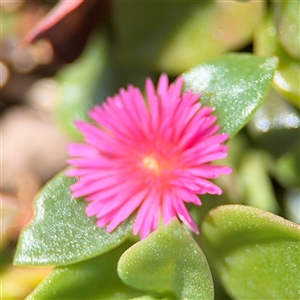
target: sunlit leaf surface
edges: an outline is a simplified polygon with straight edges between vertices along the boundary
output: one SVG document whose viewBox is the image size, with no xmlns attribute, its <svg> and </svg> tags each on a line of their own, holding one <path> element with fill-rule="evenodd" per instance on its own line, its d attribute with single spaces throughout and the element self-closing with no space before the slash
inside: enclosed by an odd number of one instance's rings
<svg viewBox="0 0 300 300">
<path fill-rule="evenodd" d="M 23 230 L 20 237 L 14 259 L 14 263 L 18 265 L 67 265 L 91 258 L 108 251 L 116 247 L 126 240 L 131 233 L 132 229 L 132 221 L 128 220 L 121 225 L 112 233 L 108 234 L 104 228 L 99 228 L 93 218 L 88 218 L 85 213 L 86 202 L 82 200 L 77 200 L 72 197 L 69 187 L 74 182 L 74 178 L 69 178 L 62 172 L 45 186 L 35 200 L 35 216 L 29 226 Z"/>
<path fill-rule="evenodd" d="M 183 74 L 184 78 L 185 90 L 191 90 L 195 92 L 200 93 L 202 102 L 206 105 L 215 107 L 215 113 L 218 117 L 218 123 L 222 126 L 222 131 L 227 133 L 232 137 L 244 126 L 245 126 L 250 119 L 263 102 L 271 87 L 274 71 L 277 65 L 277 60 L 274 58 L 268 58 L 256 57 L 250 54 L 236 54 L 234 55 L 226 55 L 215 60 L 200 65 L 190 70 Z"/>
</svg>

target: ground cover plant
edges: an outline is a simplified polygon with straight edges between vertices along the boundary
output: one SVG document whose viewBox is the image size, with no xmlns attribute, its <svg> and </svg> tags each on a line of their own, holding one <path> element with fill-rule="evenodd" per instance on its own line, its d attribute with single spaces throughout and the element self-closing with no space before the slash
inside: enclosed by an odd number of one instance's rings
<svg viewBox="0 0 300 300">
<path fill-rule="evenodd" d="M 2 45 L 8 47 L 11 36 L 16 36 L 21 24 L 31 23 L 30 29 L 25 26 L 18 37 L 22 44 L 13 44 L 11 53 L 6 50 L 1 58 L 1 70 L 11 74 L 1 82 L 5 103 L 3 111 L 3 143 L 9 143 L 7 124 L 10 113 L 18 105 L 33 110 L 42 110 L 42 119 L 49 119 L 52 127 L 58 128 L 53 135 L 64 137 L 58 141 L 44 131 L 38 135 L 38 125 L 24 135 L 24 150 L 29 143 L 34 150 L 29 154 L 33 166 L 41 165 L 40 169 L 29 166 L 31 177 L 39 180 L 25 205 L 23 194 L 29 191 L 28 176 L 22 177 L 23 195 L 13 184 L 20 168 L 12 166 L 17 157 L 25 157 L 26 151 L 15 156 L 4 147 L 2 168 L 4 172 L 1 228 L 2 299 L 298 299 L 300 295 L 300 194 L 299 39 L 299 2 L 293 1 L 90 1 L 80 0 L 71 2 L 63 0 L 56 2 L 23 3 L 18 7 L 3 6 Z M 18 104 L 9 100 L 14 91 L 10 82 L 17 73 L 22 78 L 31 78 L 30 86 L 18 94 Z M 34 213 L 29 221 L 28 210 L 32 204 Z M 41 105 L 51 93 L 51 104 Z M 36 18 L 37 12 L 43 10 L 43 17 Z M 50 150 L 42 157 L 40 153 L 46 148 Z M 56 153 L 51 147 L 60 144 Z"/>
</svg>

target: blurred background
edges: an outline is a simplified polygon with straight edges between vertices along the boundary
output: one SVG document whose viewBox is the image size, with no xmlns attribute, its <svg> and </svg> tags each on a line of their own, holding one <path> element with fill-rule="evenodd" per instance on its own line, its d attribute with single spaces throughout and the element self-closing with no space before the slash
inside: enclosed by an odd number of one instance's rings
<svg viewBox="0 0 300 300">
<path fill-rule="evenodd" d="M 235 168 L 233 175 L 219 179 L 227 195 L 226 201 L 251 205 L 267 210 L 299 223 L 300 188 L 299 184 L 300 156 L 299 127 L 300 123 L 299 112 L 300 103 L 299 96 L 299 3 L 295 1 L 195 1 L 186 3 L 165 1 L 156 2 L 140 1 L 65 1 L 20 0 L 16 1 L 1 1 L 1 51 L 0 55 L 1 125 L 1 281 L 3 299 L 23 299 L 50 272 L 51 268 L 24 268 L 12 266 L 12 258 L 20 230 L 33 217 L 32 202 L 41 186 L 66 166 L 66 143 L 81 139 L 73 124 L 73 119 L 85 119 L 87 110 L 95 103 L 99 103 L 129 82 L 142 88 L 146 77 L 157 78 L 161 72 L 166 72 L 173 78 L 192 67 L 230 52 L 251 52 L 257 55 L 279 57 L 279 67 L 275 74 L 273 88 L 265 103 L 248 125 L 230 144 L 230 153 L 226 163 Z"/>
</svg>

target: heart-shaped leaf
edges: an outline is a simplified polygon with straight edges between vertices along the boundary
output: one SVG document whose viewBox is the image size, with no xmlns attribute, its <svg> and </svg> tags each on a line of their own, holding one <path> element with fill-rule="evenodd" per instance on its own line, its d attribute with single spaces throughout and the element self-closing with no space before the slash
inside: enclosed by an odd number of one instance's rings
<svg viewBox="0 0 300 300">
<path fill-rule="evenodd" d="M 215 269 L 222 284 L 227 293 L 235 299 L 298 299 L 300 295 L 299 276 L 300 263 L 299 259 L 300 247 L 300 226 L 273 214 L 252 207 L 239 205 L 225 205 L 214 209 L 207 215 L 202 225 L 202 240 L 205 252 L 208 256 L 212 265 Z"/>
<path fill-rule="evenodd" d="M 137 243 L 130 248 L 121 256 L 118 266 L 118 273 L 121 279 L 127 284 L 138 289 L 164 293 L 172 293 L 176 295 L 177 299 L 213 299 L 214 294 L 213 289 L 213 285 L 210 271 L 206 259 L 198 245 L 191 236 L 180 224 L 177 220 L 173 220 L 168 226 L 162 227 L 153 232 L 148 238 Z"/>
<path fill-rule="evenodd" d="M 110 299 L 129 299 L 141 295 L 142 293 L 124 285 L 118 277 L 116 269 L 119 257 L 130 244 L 127 243 L 105 254 L 89 260 L 80 263 L 65 267 L 57 267 L 26 299 L 51 299 L 55 300 L 68 299 L 101 299 L 105 300 Z"/>
<path fill-rule="evenodd" d="M 54 265 L 58 266 L 71 264 L 91 258 L 108 251 L 116 247 L 126 240 L 131 233 L 133 221 L 129 220 L 120 225 L 113 233 L 108 234 L 104 228 L 99 228 L 93 218 L 88 218 L 85 213 L 86 202 L 82 200 L 77 200 L 73 198 L 69 189 L 70 186 L 76 179 L 67 177 L 63 172 L 47 183 L 35 200 L 35 205 L 36 215 L 28 227 L 24 229 L 20 236 L 17 247 L 14 259 L 14 263 L 18 265 Z"/>
<path fill-rule="evenodd" d="M 266 58 L 258 57 L 248 54 L 235 54 L 233 55 L 226 55 L 215 60 L 200 65 L 183 74 L 185 86 L 185 90 L 191 90 L 194 92 L 200 93 L 202 102 L 206 105 L 215 107 L 215 113 L 218 117 L 218 123 L 221 125 L 222 131 L 227 133 L 232 137 L 244 126 L 245 126 L 250 119 L 263 102 L 271 87 L 274 71 L 277 65 L 277 58 Z"/>
</svg>

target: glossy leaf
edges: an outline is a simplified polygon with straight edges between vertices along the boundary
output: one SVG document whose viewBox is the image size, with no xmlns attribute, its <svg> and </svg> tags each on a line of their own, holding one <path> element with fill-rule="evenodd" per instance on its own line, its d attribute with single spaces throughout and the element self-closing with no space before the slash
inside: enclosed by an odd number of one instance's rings
<svg viewBox="0 0 300 300">
<path fill-rule="evenodd" d="M 141 295 L 142 293 L 124 285 L 118 277 L 116 269 L 118 260 L 123 251 L 131 244 L 126 244 L 110 252 L 92 259 L 66 267 L 58 267 L 25 299 L 49 299 L 53 300 L 70 299 L 101 299 L 105 300 L 110 299 L 129 299 Z"/>
<path fill-rule="evenodd" d="M 248 54 L 236 54 L 232 55 L 227 55 L 212 61 L 200 65 L 183 74 L 184 78 L 185 90 L 191 90 L 194 92 L 200 93 L 202 102 L 206 105 L 215 107 L 215 113 L 218 117 L 218 123 L 221 125 L 222 131 L 227 133 L 232 137 L 244 126 L 245 126 L 250 119 L 263 102 L 271 87 L 274 71 L 277 65 L 277 60 L 274 58 L 266 58 L 258 57 Z"/>
<path fill-rule="evenodd" d="M 14 263 L 18 265 L 54 265 L 58 266 L 71 264 L 91 258 L 106 252 L 116 247 L 126 240 L 131 233 L 132 229 L 132 221 L 128 220 L 118 227 L 114 232 L 110 234 L 106 232 L 105 228 L 99 228 L 93 218 L 88 218 L 85 213 L 86 202 L 82 200 L 77 200 L 72 197 L 69 187 L 74 182 L 74 178 L 68 178 L 63 172 L 47 183 L 35 200 L 35 216 L 31 223 L 23 231 L 19 239 L 14 259 Z"/>
<path fill-rule="evenodd" d="M 294 59 L 286 53 L 286 52 L 282 47 L 278 39 L 277 30 L 271 16 L 267 16 L 263 23 L 257 28 L 256 33 L 254 37 L 254 50 L 256 54 L 264 56 L 271 56 L 276 55 L 279 59 L 279 64 L 274 77 L 274 87 L 292 103 L 296 106 L 300 108 L 300 103 L 299 99 L 300 95 L 300 87 L 299 83 L 300 77 L 299 71 L 300 65 L 299 60 Z"/>
<path fill-rule="evenodd" d="M 264 11 L 264 3 L 260 1 L 252 1 L 248 3 L 240 3 L 233 1 L 172 1 L 165 0 L 161 1 L 114 1 L 113 22 L 117 46 L 118 58 L 123 64 L 144 66 L 152 70 L 176 75 L 204 61 L 218 57 L 221 53 L 243 47 L 250 42 L 254 28 L 263 15 Z"/>
<path fill-rule="evenodd" d="M 275 215 L 249 206 L 233 205 L 226 205 L 213 209 L 206 217 L 202 225 L 202 236 L 204 249 L 208 256 L 212 265 L 217 272 L 219 278 L 228 294 L 235 299 L 298 299 L 300 295 L 299 276 L 300 260 L 299 262 L 300 240 L 300 226 Z"/>
<path fill-rule="evenodd" d="M 168 226 L 162 227 L 153 232 L 148 238 L 137 243 L 130 248 L 121 256 L 118 266 L 118 273 L 121 279 L 127 284 L 138 289 L 164 293 L 172 293 L 176 295 L 177 299 L 213 299 L 213 284 L 209 268 L 206 259 L 198 245 L 191 236 L 180 224 L 177 220 L 173 220 Z"/>
</svg>

